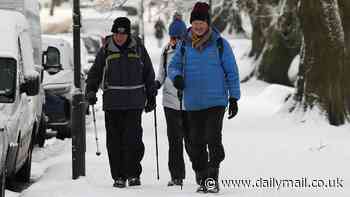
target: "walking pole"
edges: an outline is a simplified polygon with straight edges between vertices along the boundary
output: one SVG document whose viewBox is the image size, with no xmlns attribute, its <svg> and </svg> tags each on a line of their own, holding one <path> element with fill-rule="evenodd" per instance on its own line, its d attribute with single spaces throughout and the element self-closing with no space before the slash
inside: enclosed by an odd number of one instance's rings
<svg viewBox="0 0 350 197">
<path fill-rule="evenodd" d="M 157 175 L 157 180 L 159 180 L 159 167 L 158 152 L 158 146 L 157 131 L 157 120 L 156 111 L 156 107 L 154 110 L 154 117 L 155 129 L 155 133 L 156 149 L 156 159 Z"/>
<path fill-rule="evenodd" d="M 183 91 L 179 90 L 177 92 L 178 99 L 179 99 L 180 109 L 182 124 L 184 121 L 183 109 L 182 105 Z M 182 190 L 183 184 L 180 185 L 181 190 Z"/>
<path fill-rule="evenodd" d="M 97 156 L 101 155 L 100 149 L 99 148 L 98 137 L 97 133 L 96 120 L 94 105 L 92 105 L 93 120 L 94 126 L 94 130 L 96 143 L 97 149 L 96 154 Z"/>
<path fill-rule="evenodd" d="M 181 114 L 183 112 L 182 101 L 183 96 L 183 92 L 180 90 L 178 90 L 177 94 L 180 104 L 180 108 Z"/>
</svg>

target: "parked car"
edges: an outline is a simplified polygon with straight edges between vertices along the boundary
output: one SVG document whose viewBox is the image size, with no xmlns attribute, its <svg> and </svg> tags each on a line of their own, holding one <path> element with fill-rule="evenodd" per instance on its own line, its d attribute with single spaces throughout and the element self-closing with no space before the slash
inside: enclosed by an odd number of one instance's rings
<svg viewBox="0 0 350 197">
<path fill-rule="evenodd" d="M 21 12 L 10 10 L 0 9 L 0 18 L 5 19 L 0 24 L 0 61 L 0 155 L 0 197 L 5 197 L 6 178 L 15 179 L 16 181 L 29 182 L 31 171 L 31 165 L 32 151 L 36 134 L 38 130 L 39 123 L 36 116 L 37 111 L 33 105 L 32 98 L 39 94 L 40 86 L 40 73 L 36 70 L 33 52 L 34 48 L 32 45 L 31 29 L 28 20 Z M 0 6 L 2 5 L 6 1 L 1 1 Z"/>
<path fill-rule="evenodd" d="M 72 42 L 66 40 L 69 39 L 67 35 L 43 35 L 44 65 L 45 69 L 43 85 L 45 92 L 45 100 L 44 111 L 48 118 L 47 127 L 48 128 L 57 132 L 56 137 L 60 139 L 63 139 L 67 137 L 71 137 L 71 117 L 72 95 L 72 91 L 74 88 L 74 75 L 73 52 Z M 82 61 L 86 57 L 86 48 L 82 42 L 82 51 L 85 55 L 82 55 Z M 83 90 L 85 77 L 82 73 L 82 78 Z M 87 64 L 85 60 L 81 63 Z"/>
</svg>

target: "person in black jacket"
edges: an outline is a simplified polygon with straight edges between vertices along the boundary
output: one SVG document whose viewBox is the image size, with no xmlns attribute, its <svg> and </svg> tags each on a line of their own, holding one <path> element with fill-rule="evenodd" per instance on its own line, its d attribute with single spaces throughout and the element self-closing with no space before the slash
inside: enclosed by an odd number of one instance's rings
<svg viewBox="0 0 350 197">
<path fill-rule="evenodd" d="M 113 186 L 121 188 L 126 187 L 126 180 L 129 186 L 141 185 L 140 176 L 142 169 L 141 163 L 144 153 L 144 145 L 142 139 L 143 130 L 141 124 L 141 115 L 144 108 L 147 113 L 155 109 L 156 105 L 156 95 L 157 91 L 154 84 L 155 75 L 151 60 L 145 48 L 138 37 L 131 36 L 130 31 L 130 20 L 125 17 L 118 17 L 114 22 L 112 29 L 113 35 L 106 37 L 104 45 L 99 51 L 97 55 L 94 63 L 88 73 L 86 90 L 87 94 L 86 96 L 90 105 L 94 105 L 97 100 L 96 93 L 100 86 L 103 91 L 103 109 L 105 112 L 105 125 L 107 133 L 106 139 L 107 143 L 107 148 L 111 172 L 114 182 Z"/>
<path fill-rule="evenodd" d="M 157 38 L 158 42 L 158 47 L 160 48 L 162 44 L 162 40 L 164 37 L 164 33 L 166 30 L 164 23 L 159 17 L 154 26 L 155 32 L 155 37 Z"/>
</svg>

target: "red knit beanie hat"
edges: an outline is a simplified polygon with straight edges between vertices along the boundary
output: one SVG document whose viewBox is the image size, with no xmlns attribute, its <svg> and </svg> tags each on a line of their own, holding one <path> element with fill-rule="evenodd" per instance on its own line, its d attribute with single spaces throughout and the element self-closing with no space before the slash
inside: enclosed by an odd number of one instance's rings
<svg viewBox="0 0 350 197">
<path fill-rule="evenodd" d="M 209 9 L 209 5 L 207 3 L 203 2 L 197 2 L 193 8 L 193 9 L 191 13 L 190 19 L 190 23 L 192 23 L 192 21 L 198 20 L 208 22 L 206 23 L 210 24 L 210 18 Z"/>
</svg>

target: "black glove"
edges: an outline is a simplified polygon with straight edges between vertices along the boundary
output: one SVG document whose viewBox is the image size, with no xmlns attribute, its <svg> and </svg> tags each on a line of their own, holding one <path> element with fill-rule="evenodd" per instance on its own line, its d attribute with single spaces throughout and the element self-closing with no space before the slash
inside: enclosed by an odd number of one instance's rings
<svg viewBox="0 0 350 197">
<path fill-rule="evenodd" d="M 237 99 L 233 97 L 230 97 L 229 100 L 229 110 L 228 115 L 229 113 L 228 119 L 230 119 L 234 117 L 234 115 L 235 117 L 238 111 Z"/>
<path fill-rule="evenodd" d="M 147 99 L 147 103 L 145 107 L 145 112 L 147 113 L 153 111 L 156 107 L 156 96 L 152 96 Z"/>
<path fill-rule="evenodd" d="M 161 88 L 161 84 L 157 79 L 155 82 L 155 86 L 157 90 Z"/>
<path fill-rule="evenodd" d="M 97 100 L 96 93 L 92 91 L 91 91 L 87 93 L 86 98 L 87 99 L 89 104 L 92 105 L 96 104 Z"/>
<path fill-rule="evenodd" d="M 184 85 L 184 78 L 180 75 L 176 75 L 178 76 L 175 76 L 173 84 L 175 88 L 179 90 L 183 90 L 184 88 L 185 83 Z"/>
</svg>

